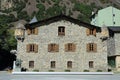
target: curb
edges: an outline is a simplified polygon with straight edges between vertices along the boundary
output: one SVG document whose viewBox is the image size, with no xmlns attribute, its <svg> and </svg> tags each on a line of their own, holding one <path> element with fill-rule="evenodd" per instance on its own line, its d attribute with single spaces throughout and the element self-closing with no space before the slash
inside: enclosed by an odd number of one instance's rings
<svg viewBox="0 0 120 80">
<path fill-rule="evenodd" d="M 115 73 L 111 72 L 12 72 L 13 75 L 113 75 Z"/>
</svg>

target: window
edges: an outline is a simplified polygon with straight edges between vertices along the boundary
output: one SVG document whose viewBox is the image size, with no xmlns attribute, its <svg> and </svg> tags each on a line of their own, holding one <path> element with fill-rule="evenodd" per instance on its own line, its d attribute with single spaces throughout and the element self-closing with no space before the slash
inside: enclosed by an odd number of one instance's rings
<svg viewBox="0 0 120 80">
<path fill-rule="evenodd" d="M 96 36 L 96 29 L 92 28 L 94 29 L 89 29 L 87 28 L 86 32 L 87 36 L 92 35 Z"/>
<path fill-rule="evenodd" d="M 72 68 L 72 61 L 68 61 L 67 64 L 67 68 Z"/>
<path fill-rule="evenodd" d="M 55 68 L 56 61 L 55 63 L 55 61 L 51 61 L 51 66 L 50 64 L 51 68 Z"/>
<path fill-rule="evenodd" d="M 58 35 L 60 36 L 64 36 L 65 34 L 65 27 L 64 26 L 60 26 L 59 28 L 58 26 Z"/>
<path fill-rule="evenodd" d="M 89 68 L 93 68 L 94 66 L 94 62 L 93 61 L 89 61 Z"/>
<path fill-rule="evenodd" d="M 59 45 L 54 43 L 50 44 L 48 46 L 48 52 L 58 52 L 59 50 Z"/>
<path fill-rule="evenodd" d="M 34 61 L 29 61 L 29 68 L 34 68 Z"/>
<path fill-rule="evenodd" d="M 69 44 L 65 44 L 65 51 L 67 52 L 71 51 L 69 52 L 75 52 L 76 48 L 76 45 L 72 43 L 67 43 Z"/>
<path fill-rule="evenodd" d="M 38 28 L 30 28 L 32 29 L 27 29 L 28 36 L 29 35 L 33 34 L 36 35 L 38 34 Z"/>
<path fill-rule="evenodd" d="M 115 22 L 112 23 L 115 24 Z"/>
<path fill-rule="evenodd" d="M 33 52 L 37 53 L 38 51 L 38 45 L 36 44 L 28 44 L 27 47 L 27 52 Z"/>
<path fill-rule="evenodd" d="M 115 14 L 113 14 L 113 17 L 115 17 Z"/>
<path fill-rule="evenodd" d="M 97 52 L 97 44 L 93 43 L 88 43 L 87 46 L 87 52 Z"/>
</svg>

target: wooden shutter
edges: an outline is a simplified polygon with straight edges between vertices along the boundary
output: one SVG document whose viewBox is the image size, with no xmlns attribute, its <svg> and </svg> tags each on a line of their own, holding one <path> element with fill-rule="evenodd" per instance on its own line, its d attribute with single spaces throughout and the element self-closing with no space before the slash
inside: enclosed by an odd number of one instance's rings
<svg viewBox="0 0 120 80">
<path fill-rule="evenodd" d="M 59 45 L 57 43 L 55 46 L 55 51 L 58 52 L 59 52 Z"/>
<path fill-rule="evenodd" d="M 30 35 L 31 34 L 31 30 L 29 29 L 27 29 L 27 34 Z"/>
<path fill-rule="evenodd" d="M 91 35 L 90 34 L 90 29 L 87 28 L 86 31 L 87 36 Z"/>
<path fill-rule="evenodd" d="M 97 52 L 97 44 L 94 43 L 93 47 L 94 45 L 93 49 L 94 47 L 94 52 Z"/>
<path fill-rule="evenodd" d="M 86 46 L 87 52 L 91 51 L 90 50 L 90 46 L 89 42 Z"/>
<path fill-rule="evenodd" d="M 35 30 L 35 35 L 38 35 L 38 28 L 33 29 Z"/>
<path fill-rule="evenodd" d="M 93 35 L 96 36 L 96 29 L 93 30 Z"/>
<path fill-rule="evenodd" d="M 67 53 L 68 49 L 68 44 L 65 44 L 65 50 Z"/>
<path fill-rule="evenodd" d="M 29 52 L 30 52 L 30 45 L 28 43 L 26 46 L 26 51 Z"/>
<path fill-rule="evenodd" d="M 72 50 L 74 53 L 76 49 L 76 45 L 74 44 L 72 44 Z"/>
<path fill-rule="evenodd" d="M 34 44 L 35 48 L 35 53 L 39 52 L 38 51 L 38 45 L 36 44 Z"/>
</svg>

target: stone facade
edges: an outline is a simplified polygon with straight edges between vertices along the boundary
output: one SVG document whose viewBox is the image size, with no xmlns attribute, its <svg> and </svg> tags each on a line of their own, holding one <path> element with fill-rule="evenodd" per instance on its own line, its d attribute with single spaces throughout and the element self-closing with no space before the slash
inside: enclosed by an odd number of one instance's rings
<svg viewBox="0 0 120 80">
<path fill-rule="evenodd" d="M 19 41 L 18 39 L 17 50 L 17 59 L 23 60 L 22 61 L 21 67 L 27 68 L 28 70 L 29 71 L 38 70 L 42 72 L 47 72 L 51 70 L 53 70 L 57 72 L 64 72 L 65 70 L 69 70 L 73 72 L 81 72 L 85 70 L 94 71 L 100 70 L 105 71 L 107 71 L 108 66 L 107 65 L 107 41 L 101 41 L 100 36 L 101 38 L 101 33 L 100 29 L 101 28 L 97 29 L 96 36 L 92 35 L 87 36 L 86 33 L 86 29 L 89 28 L 93 27 L 93 26 L 85 23 L 76 23 L 72 22 L 71 18 L 68 20 L 64 19 L 53 21 L 54 22 L 45 21 L 46 24 L 38 23 L 42 25 L 32 25 L 33 27 L 36 26 L 38 29 L 38 35 L 28 35 L 27 33 L 27 29 L 25 32 L 25 37 L 24 41 Z M 26 45 L 33 43 L 38 44 L 38 52 L 36 53 L 27 53 L 26 50 Z M 87 52 L 86 48 L 86 44 L 89 43 L 96 43 L 97 45 L 97 52 Z M 65 49 L 65 44 L 67 43 L 73 43 L 76 45 L 76 49 L 75 52 L 66 52 Z M 48 52 L 48 44 L 50 44 L 51 43 L 55 43 L 59 45 L 59 51 L 57 52 Z M 65 28 L 65 36 L 58 36 L 58 26 L 64 26 Z M 56 66 L 55 68 L 51 68 L 50 66 L 50 62 L 52 61 L 56 61 Z M 34 68 L 29 68 L 29 61 L 34 61 Z M 67 68 L 67 61 L 72 61 L 72 68 Z M 93 61 L 94 63 L 93 68 L 89 68 L 89 61 Z M 94 26 L 95 29 L 96 27 Z M 48 22 L 50 23 L 47 23 Z"/>
<path fill-rule="evenodd" d="M 108 49 L 108 57 L 112 57 L 110 58 L 113 59 L 115 62 L 115 69 L 116 67 L 117 71 L 120 71 L 120 48 L 119 50 L 120 46 L 120 28 L 119 27 L 115 28 L 117 27 L 108 27 L 110 28 L 110 32 L 108 33 L 112 33 L 112 34 L 108 40 L 107 39 L 108 43 L 107 41 Z"/>
</svg>

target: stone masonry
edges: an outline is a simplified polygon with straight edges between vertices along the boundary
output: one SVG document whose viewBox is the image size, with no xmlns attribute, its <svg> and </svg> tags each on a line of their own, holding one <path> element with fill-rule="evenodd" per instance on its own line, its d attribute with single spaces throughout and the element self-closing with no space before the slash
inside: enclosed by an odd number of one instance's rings
<svg viewBox="0 0 120 80">
<path fill-rule="evenodd" d="M 115 67 L 117 69 L 117 71 L 120 71 L 120 49 L 119 49 L 120 48 L 120 44 L 119 43 L 120 43 L 120 33 L 118 31 L 117 32 L 113 30 L 114 34 L 112 37 L 109 38 L 107 44 L 108 45 L 108 57 L 114 57 L 114 60 L 115 60 Z M 119 29 L 116 29 L 116 30 L 119 30 Z M 114 28 L 115 29 L 115 28 Z"/>
<path fill-rule="evenodd" d="M 17 48 L 17 59 L 21 59 L 22 61 L 21 67 L 27 68 L 28 70 L 29 71 L 38 70 L 41 72 L 48 72 L 49 70 L 53 70 L 57 72 L 63 72 L 66 70 L 70 70 L 73 72 L 81 72 L 85 70 L 94 71 L 100 70 L 105 71 L 107 71 L 108 66 L 107 65 L 107 42 L 105 41 L 101 41 L 100 36 L 101 38 L 101 32 L 97 32 L 96 35 L 96 36 L 91 35 L 87 36 L 86 34 L 86 30 L 87 28 L 85 26 L 78 24 L 72 22 L 67 20 L 59 20 L 45 25 L 37 26 L 38 28 L 38 35 L 28 35 L 26 30 L 25 34 L 25 38 L 23 42 L 22 41 L 18 41 Z M 26 50 L 26 45 L 32 43 L 38 44 L 38 53 L 27 53 Z M 86 49 L 86 44 L 91 42 L 97 44 L 97 52 L 87 52 Z M 66 43 L 74 43 L 76 46 L 76 51 L 74 52 L 65 52 L 65 51 L 64 47 Z M 55 53 L 49 52 L 48 51 L 48 44 L 50 44 L 51 43 L 55 43 L 59 44 L 59 52 L 53 52 Z M 65 36 L 58 36 L 58 26 L 65 26 Z M 74 66 L 70 69 L 68 69 L 66 64 L 68 60 L 73 62 L 72 66 Z M 56 68 L 51 68 L 50 65 L 50 61 L 56 61 Z M 29 68 L 29 61 L 34 61 L 34 68 Z M 94 68 L 89 68 L 89 61 L 94 61 Z M 89 25 L 87 26 L 91 26 L 93 25 Z"/>
</svg>

